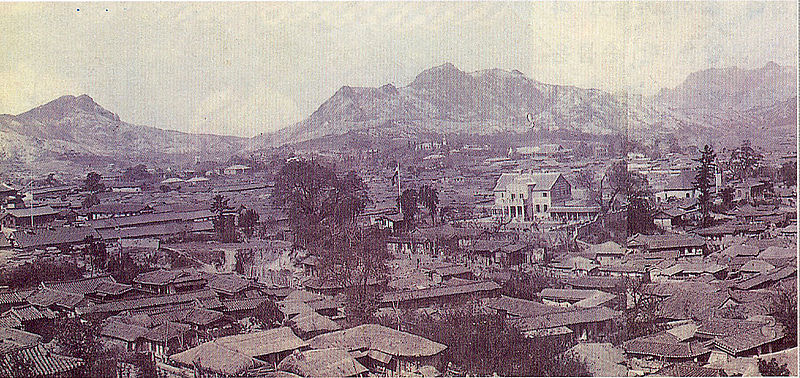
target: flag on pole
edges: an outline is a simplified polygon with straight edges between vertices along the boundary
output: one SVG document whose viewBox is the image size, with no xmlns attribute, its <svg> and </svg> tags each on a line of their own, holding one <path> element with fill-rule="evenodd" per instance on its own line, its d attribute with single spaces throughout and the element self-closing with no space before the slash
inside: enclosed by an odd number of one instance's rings
<svg viewBox="0 0 800 378">
<path fill-rule="evenodd" d="M 392 184 L 394 185 L 399 183 L 399 163 L 398 163 L 392 177 Z"/>
</svg>

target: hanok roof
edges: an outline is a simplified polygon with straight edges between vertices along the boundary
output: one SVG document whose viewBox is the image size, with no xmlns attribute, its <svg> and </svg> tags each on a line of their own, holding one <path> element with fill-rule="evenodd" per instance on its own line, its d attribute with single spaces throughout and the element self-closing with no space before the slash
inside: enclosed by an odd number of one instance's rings
<svg viewBox="0 0 800 378">
<path fill-rule="evenodd" d="M 524 317 L 533 317 L 549 313 L 566 311 L 566 308 L 559 306 L 542 304 L 542 303 L 516 298 L 504 296 L 497 298 L 483 298 L 482 303 L 488 307 L 497 310 L 502 310 L 513 316 Z"/>
<path fill-rule="evenodd" d="M 42 286 L 55 290 L 84 295 L 95 293 L 100 285 L 104 283 L 116 283 L 113 277 L 109 275 L 100 276 L 66 281 L 57 281 L 45 282 Z"/>
<path fill-rule="evenodd" d="M 601 255 L 624 255 L 626 251 L 623 247 L 616 243 L 612 241 L 590 246 L 588 249 L 594 256 Z"/>
<path fill-rule="evenodd" d="M 122 217 L 116 217 L 98 220 L 89 222 L 92 227 L 98 230 L 103 229 L 129 227 L 147 224 L 186 221 L 192 221 L 200 219 L 212 218 L 215 215 L 209 210 L 199 210 L 183 212 L 165 212 Z"/>
<path fill-rule="evenodd" d="M 686 235 L 650 235 L 645 238 L 644 243 L 650 250 L 673 249 L 687 247 L 701 247 L 707 244 L 706 243 L 705 239 Z"/>
<path fill-rule="evenodd" d="M 758 257 L 762 259 L 794 259 L 797 255 L 797 250 L 790 248 L 785 248 L 774 246 L 770 246 L 760 253 Z"/>
<path fill-rule="evenodd" d="M 225 312 L 250 311 L 256 308 L 264 302 L 268 300 L 268 298 L 248 298 L 244 299 L 238 299 L 222 301 L 224 313 Z"/>
<path fill-rule="evenodd" d="M 98 231 L 104 240 L 111 240 L 131 238 L 154 237 L 158 237 L 168 235 L 179 235 L 183 233 L 202 232 L 214 230 L 212 221 L 203 221 L 201 222 L 177 222 L 158 224 L 147 225 L 136 227 L 120 229 L 105 229 Z"/>
<path fill-rule="evenodd" d="M 51 352 L 40 345 L 20 349 L 0 356 L 0 375 L 5 376 L 17 376 L 20 362 L 29 368 L 33 376 L 41 377 L 44 376 L 57 376 L 68 375 L 76 369 L 84 364 L 83 359 L 59 355 Z"/>
<path fill-rule="evenodd" d="M 226 347 L 213 341 L 199 345 L 182 352 L 170 356 L 170 359 L 181 364 L 192 367 L 197 366 L 202 370 L 209 371 L 226 376 L 234 376 L 243 375 L 249 370 L 266 365 L 266 363 L 253 357 Z"/>
<path fill-rule="evenodd" d="M 302 334 L 309 334 L 309 333 L 322 331 L 324 332 L 340 330 L 342 328 L 338 324 L 329 318 L 321 315 L 314 311 L 303 313 L 298 315 L 289 320 L 289 323 L 291 327 Z"/>
<path fill-rule="evenodd" d="M 115 320 L 111 320 L 103 324 L 100 333 L 101 336 L 112 338 L 129 342 L 133 342 L 140 338 L 145 336 L 150 330 L 147 328 L 122 322 Z"/>
<path fill-rule="evenodd" d="M 203 280 L 202 274 L 193 269 L 169 270 L 160 269 L 137 275 L 132 281 L 139 284 L 156 285 L 160 286 L 172 283 L 179 283 L 193 281 L 199 281 Z"/>
<path fill-rule="evenodd" d="M 208 280 L 207 287 L 215 291 L 229 295 L 233 295 L 247 289 L 253 282 L 238 274 L 233 273 L 231 274 L 212 274 Z"/>
<path fill-rule="evenodd" d="M 6 209 L 5 211 L 11 216 L 18 218 L 25 218 L 45 216 L 58 214 L 58 211 L 49 206 L 38 206 L 40 207 L 16 208 Z"/>
<path fill-rule="evenodd" d="M 277 369 L 294 373 L 304 377 L 341 377 L 360 376 L 369 370 L 357 361 L 345 350 L 337 348 L 327 348 L 318 350 L 310 350 L 302 352 L 297 352 L 284 358 L 278 365 Z"/>
<path fill-rule="evenodd" d="M 159 307 L 192 302 L 202 298 L 218 297 L 216 293 L 210 290 L 198 290 L 200 291 L 169 295 L 163 295 L 148 297 L 116 301 L 92 305 L 84 308 L 79 308 L 79 312 L 84 313 L 113 313 Z"/>
<path fill-rule="evenodd" d="M 17 329 L 8 327 L 0 327 L 0 343 L 9 344 L 13 347 L 13 349 L 33 346 L 37 344 L 41 341 L 42 337 L 36 334 Z"/>
<path fill-rule="evenodd" d="M 145 339 L 157 342 L 165 342 L 165 341 L 180 337 L 188 332 L 192 329 L 191 325 L 168 321 L 151 329 L 143 336 Z"/>
<path fill-rule="evenodd" d="M 382 302 L 387 303 L 401 302 L 421 299 L 441 297 L 482 292 L 492 292 L 500 289 L 500 285 L 493 281 L 473 281 L 465 284 L 450 286 L 440 286 L 427 288 L 423 289 L 407 290 L 383 293 Z"/>
<path fill-rule="evenodd" d="M 727 376 L 723 369 L 718 368 L 700 367 L 697 362 L 689 361 L 684 361 L 686 362 L 675 363 L 660 369 L 653 374 L 653 376 L 680 377 L 710 377 Z"/>
<path fill-rule="evenodd" d="M 740 268 L 740 271 L 745 272 L 751 272 L 760 273 L 769 271 L 776 268 L 772 265 L 765 261 L 757 259 L 752 259 L 749 261 Z"/>
<path fill-rule="evenodd" d="M 620 286 L 624 282 L 624 278 L 618 277 L 592 276 L 577 276 L 573 277 L 569 277 L 564 280 L 566 284 L 576 288 L 609 289 L 614 289 Z"/>
<path fill-rule="evenodd" d="M 538 329 L 553 328 L 561 326 L 566 326 L 575 324 L 601 322 L 613 319 L 618 313 L 608 308 L 601 306 L 586 308 L 575 308 L 569 311 L 549 313 L 534 317 L 517 319 L 514 323 L 522 332 Z"/>
<path fill-rule="evenodd" d="M 14 242 L 18 247 L 23 249 L 74 244 L 78 244 L 84 242 L 87 238 L 92 239 L 99 239 L 100 235 L 93 229 L 86 227 L 60 227 L 53 229 L 42 229 L 19 231 L 12 233 Z"/>
<path fill-rule="evenodd" d="M 734 319 L 714 317 L 710 319 L 703 321 L 697 331 L 698 336 L 710 338 L 717 337 L 723 337 L 738 334 L 754 328 L 759 328 L 767 324 L 764 322 L 739 319 Z"/>
<path fill-rule="evenodd" d="M 224 347 L 238 352 L 251 357 L 263 356 L 298 349 L 310 345 L 294 334 L 290 328 L 286 327 L 277 328 L 253 333 L 228 336 L 216 339 L 214 342 Z"/>
<path fill-rule="evenodd" d="M 31 305 L 24 305 L 26 306 L 13 307 L 5 313 L 15 317 L 21 322 L 33 321 L 48 318 L 54 318 L 55 316 L 52 312 L 46 309 L 41 311 L 35 307 Z"/>
<path fill-rule="evenodd" d="M 623 347 L 626 353 L 630 354 L 639 355 L 652 356 L 662 358 L 694 358 L 711 352 L 710 350 L 701 343 L 697 342 L 678 342 L 676 337 L 666 332 L 661 332 L 656 334 L 629 340 L 623 343 Z"/>
<path fill-rule="evenodd" d="M 83 295 L 46 288 L 41 288 L 27 298 L 28 303 L 38 306 L 44 307 L 59 306 L 65 308 L 72 309 L 74 308 L 83 301 L 84 297 Z"/>
<path fill-rule="evenodd" d="M 356 327 L 324 334 L 312 338 L 309 342 L 312 348 L 316 349 L 333 348 L 339 348 L 350 351 L 357 350 L 376 350 L 392 356 L 409 357 L 425 357 L 435 355 L 445 350 L 447 346 L 416 335 L 375 324 L 365 324 Z"/>
<path fill-rule="evenodd" d="M 784 335 L 783 325 L 777 324 L 773 326 L 754 327 L 743 332 L 723 337 L 714 338 L 714 345 L 720 349 L 731 355 L 736 355 L 768 343 L 782 339 Z"/>
<path fill-rule="evenodd" d="M 595 295 L 600 291 L 594 290 L 570 289 L 566 289 L 544 288 L 539 294 L 540 297 L 544 299 L 558 300 L 571 301 L 579 301 L 590 297 Z"/>
<path fill-rule="evenodd" d="M 738 256 L 757 256 L 760 251 L 758 247 L 745 245 L 732 245 L 722 251 L 721 254 L 725 256 L 737 257 Z"/>
</svg>

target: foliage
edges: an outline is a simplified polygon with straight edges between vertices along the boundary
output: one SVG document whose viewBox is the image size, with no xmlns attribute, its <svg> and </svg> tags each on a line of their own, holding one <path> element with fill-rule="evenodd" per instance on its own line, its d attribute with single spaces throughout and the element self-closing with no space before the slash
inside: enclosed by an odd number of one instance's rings
<svg viewBox="0 0 800 378">
<path fill-rule="evenodd" d="M 82 202 L 82 208 L 87 209 L 91 207 L 100 203 L 100 201 L 96 193 L 89 193 L 91 194 L 87 195 Z"/>
<path fill-rule="evenodd" d="M 231 242 L 236 240 L 235 223 L 235 216 L 225 213 L 230 210 L 229 203 L 229 199 L 219 194 L 213 197 L 210 211 L 216 215 L 213 221 L 214 227 L 220 240 L 224 242 Z"/>
<path fill-rule="evenodd" d="M 244 229 L 246 234 L 249 236 L 252 236 L 254 229 L 258 222 L 259 218 L 259 214 L 255 210 L 251 209 L 245 209 L 239 214 L 238 225 L 239 227 Z"/>
<path fill-rule="evenodd" d="M 54 338 L 54 342 L 57 348 L 58 353 L 69 356 L 83 359 L 85 363 L 79 376 L 104 377 L 113 377 L 115 374 L 114 369 L 106 362 L 108 354 L 104 349 L 99 338 L 100 323 L 87 322 L 77 318 L 71 318 L 61 317 L 56 320 L 55 329 L 59 329 Z"/>
<path fill-rule="evenodd" d="M 520 272 L 513 272 L 510 280 L 502 283 L 501 288 L 502 295 L 534 301 L 540 300 L 537 294 L 546 288 L 552 288 L 557 286 L 557 280 L 553 277 L 538 273 L 534 273 L 528 274 Z"/>
<path fill-rule="evenodd" d="M 643 289 L 645 282 L 639 279 L 628 279 L 624 281 L 622 289 L 627 300 L 627 305 L 622 307 L 624 307 L 623 316 L 617 324 L 618 328 L 616 335 L 612 336 L 613 341 L 621 343 L 628 340 L 656 333 L 662 331 L 664 328 L 663 324 L 659 322 L 658 309 L 660 305 L 660 299 L 656 296 L 645 293 Z"/>
<path fill-rule="evenodd" d="M 716 156 L 713 150 L 709 145 L 705 145 L 704 149 L 700 151 L 701 157 L 695 160 L 701 164 L 695 177 L 695 187 L 701 192 L 698 199 L 701 210 L 701 221 L 703 226 L 709 226 L 711 222 L 710 213 L 712 203 L 711 194 L 711 188 L 714 183 L 715 160 Z"/>
<path fill-rule="evenodd" d="M 0 273 L 0 285 L 7 286 L 11 288 L 26 288 L 38 285 L 42 282 L 51 281 L 57 278 L 61 280 L 68 280 L 81 278 L 84 272 L 83 269 L 78 267 L 73 261 L 63 260 L 58 262 L 52 261 L 48 261 L 40 258 L 32 262 L 27 262 L 18 266 L 2 270 Z"/>
<path fill-rule="evenodd" d="M 626 194 L 628 202 L 627 219 L 627 227 L 629 235 L 640 233 L 651 233 L 656 230 L 654 219 L 654 210 L 652 202 L 652 194 L 645 178 L 637 174 L 631 173 L 628 179 L 628 185 Z"/>
<path fill-rule="evenodd" d="M 758 367 L 760 375 L 765 377 L 776 376 L 789 376 L 790 372 L 786 364 L 780 364 L 773 358 L 768 361 L 764 359 L 758 359 Z"/>
<path fill-rule="evenodd" d="M 743 179 L 748 177 L 752 177 L 757 171 L 763 157 L 753 149 L 749 140 L 745 140 L 740 147 L 733 150 L 729 161 L 729 167 L 733 172 L 735 177 L 739 179 Z"/>
<path fill-rule="evenodd" d="M 113 276 L 117 282 L 125 284 L 130 284 L 137 275 L 151 270 L 148 266 L 137 264 L 126 250 L 120 253 L 109 257 L 107 264 L 107 272 Z"/>
<path fill-rule="evenodd" d="M 476 309 L 457 308 L 444 310 L 442 315 L 436 317 L 424 314 L 406 314 L 400 319 L 389 317 L 380 320 L 384 325 L 422 336 L 448 346 L 443 353 L 444 360 L 451 363 L 464 374 L 480 376 L 498 375 L 503 376 L 588 376 L 588 371 L 584 363 L 567 350 L 571 345 L 553 338 L 528 338 L 517 329 L 509 324 L 500 316 L 483 313 Z"/>
<path fill-rule="evenodd" d="M 378 307 L 377 291 L 373 284 L 383 281 L 388 271 L 386 262 L 389 258 L 386 242 L 387 231 L 373 226 L 365 229 L 352 225 L 343 228 L 332 237 L 330 243 L 320 255 L 320 276 L 330 281 L 339 283 L 346 288 L 347 301 L 345 311 L 349 319 L 359 323 L 370 319 Z"/>
<path fill-rule="evenodd" d="M 720 196 L 722 200 L 722 204 L 725 209 L 728 210 L 733 208 L 734 192 L 734 188 L 729 186 L 725 186 L 720 192 Z"/>
<path fill-rule="evenodd" d="M 796 186 L 797 182 L 797 162 L 793 161 L 782 164 L 778 172 L 779 176 L 787 187 Z"/>
<path fill-rule="evenodd" d="M 433 188 L 427 185 L 422 185 L 417 192 L 419 200 L 423 205 L 429 211 L 432 221 L 435 225 L 435 218 L 439 201 L 437 191 Z"/>
<path fill-rule="evenodd" d="M 418 203 L 419 197 L 417 191 L 413 189 L 405 189 L 398 200 L 403 216 L 403 225 L 406 230 L 413 230 L 414 222 L 418 209 Z"/>
<path fill-rule="evenodd" d="M 95 172 L 89 172 L 84 182 L 84 187 L 87 191 L 94 192 L 99 192 L 104 190 L 105 186 L 102 182 L 102 176 Z"/>
<path fill-rule="evenodd" d="M 312 251 L 319 250 L 321 245 L 335 229 L 347 223 L 352 223 L 362 213 L 369 201 L 366 192 L 366 186 L 361 178 L 354 172 L 350 172 L 340 179 L 332 169 L 313 160 L 294 159 L 285 163 L 278 174 L 272 197 L 273 202 L 278 206 L 287 209 L 290 227 L 295 237 L 295 243 Z"/>
<path fill-rule="evenodd" d="M 284 316 L 275 303 L 269 300 L 266 300 L 256 307 L 253 312 L 253 317 L 258 324 L 263 328 L 274 328 L 282 323 Z"/>
<path fill-rule="evenodd" d="M 122 176 L 124 181 L 148 181 L 152 179 L 152 174 L 148 171 L 146 166 L 142 164 L 137 165 L 132 167 L 127 168 L 124 172 Z"/>
<path fill-rule="evenodd" d="M 241 249 L 236 251 L 235 257 L 236 261 L 234 269 L 237 273 L 241 274 L 245 274 L 246 268 L 253 265 L 254 261 L 254 253 L 252 249 Z"/>
<path fill-rule="evenodd" d="M 778 300 L 774 302 L 774 306 L 771 312 L 777 321 L 783 325 L 786 336 L 784 342 L 791 347 L 797 346 L 797 318 L 798 301 L 797 290 L 794 286 L 790 288 L 782 288 L 778 290 Z"/>
</svg>

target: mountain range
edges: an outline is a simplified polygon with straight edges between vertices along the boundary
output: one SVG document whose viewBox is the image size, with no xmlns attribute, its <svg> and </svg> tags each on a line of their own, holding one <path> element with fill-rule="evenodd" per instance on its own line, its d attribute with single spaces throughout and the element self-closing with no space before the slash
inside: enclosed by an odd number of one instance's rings
<svg viewBox="0 0 800 378">
<path fill-rule="evenodd" d="M 489 134 L 501 131 L 525 132 L 532 128 L 561 129 L 597 135 L 625 134 L 634 139 L 648 139 L 668 132 L 680 136 L 688 143 L 796 124 L 797 68 L 780 66 L 771 62 L 760 68 L 747 70 L 738 68 L 710 69 L 692 73 L 677 87 L 663 90 L 654 96 L 616 95 L 600 90 L 548 84 L 529 78 L 520 72 L 495 69 L 465 72 L 448 63 L 425 70 L 406 86 L 357 87 L 343 86 L 306 119 L 280 130 L 248 139 L 206 134 L 190 134 L 127 123 L 86 96 L 64 96 L 19 115 L 0 115 L 0 165 L 5 170 L 28 170 L 39 173 L 69 169 L 83 169 L 97 163 L 129 164 L 138 160 L 155 164 L 213 158 L 224 159 L 238 152 L 276 146 L 362 130 L 383 136 L 414 136 L 420 133 L 452 133 Z"/>
</svg>

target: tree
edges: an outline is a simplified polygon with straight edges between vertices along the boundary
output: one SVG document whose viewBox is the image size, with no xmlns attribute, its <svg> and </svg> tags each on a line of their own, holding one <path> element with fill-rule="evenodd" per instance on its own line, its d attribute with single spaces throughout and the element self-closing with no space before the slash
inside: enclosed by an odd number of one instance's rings
<svg viewBox="0 0 800 378">
<path fill-rule="evenodd" d="M 437 211 L 437 207 L 439 202 L 437 191 L 433 188 L 427 185 L 423 185 L 418 189 L 418 194 L 419 200 L 423 205 L 428 210 L 432 221 L 435 225 L 435 216 Z"/>
<path fill-rule="evenodd" d="M 763 157 L 754 150 L 749 140 L 744 140 L 742 145 L 731 152 L 731 157 L 729 161 L 729 165 L 736 178 L 743 179 L 752 176 L 757 170 Z"/>
<path fill-rule="evenodd" d="M 278 174 L 272 197 L 273 203 L 287 210 L 291 229 L 295 237 L 295 243 L 311 251 L 319 250 L 321 244 L 341 226 L 354 221 L 362 213 L 369 201 L 363 180 L 354 172 L 350 172 L 340 179 L 331 168 L 313 160 L 294 159 L 285 163 Z"/>
<path fill-rule="evenodd" d="M 347 301 L 345 307 L 345 312 L 349 320 L 356 324 L 360 324 L 371 320 L 378 307 L 380 294 L 376 289 L 374 285 L 385 280 L 388 269 L 386 262 L 390 257 L 386 244 L 387 231 L 374 226 L 363 228 L 352 224 L 342 228 L 332 238 L 329 244 L 320 255 L 320 274 L 323 279 L 341 284 L 346 290 Z"/>
<path fill-rule="evenodd" d="M 700 191 L 698 200 L 701 211 L 701 222 L 705 228 L 711 224 L 710 212 L 712 204 L 711 193 L 711 189 L 714 180 L 715 164 L 716 155 L 713 150 L 709 145 L 705 145 L 704 149 L 700 151 L 701 157 L 695 160 L 700 163 L 695 179 L 694 187 Z"/>
<path fill-rule="evenodd" d="M 419 197 L 417 192 L 413 189 L 406 189 L 401 195 L 399 199 L 401 209 L 403 216 L 403 225 L 406 230 L 412 230 L 414 225 L 414 220 L 416 215 L 418 211 L 418 201 Z"/>
<path fill-rule="evenodd" d="M 794 161 L 791 162 L 783 163 L 779 170 L 779 175 L 786 187 L 796 186 L 797 180 L 797 163 Z"/>
<path fill-rule="evenodd" d="M 722 200 L 722 204 L 725 209 L 733 209 L 734 192 L 734 188 L 729 186 L 725 186 L 720 192 L 720 196 Z"/>
<path fill-rule="evenodd" d="M 771 312 L 777 322 L 779 322 L 784 328 L 784 333 L 786 336 L 784 341 L 789 347 L 793 347 L 797 346 L 797 320 L 798 298 L 796 289 L 793 285 L 790 289 L 782 287 L 778 290 L 778 298 L 773 304 L 773 308 Z"/>
<path fill-rule="evenodd" d="M 57 352 L 64 355 L 83 359 L 85 363 L 79 376 L 104 377 L 113 377 L 115 374 L 114 368 L 107 363 L 103 363 L 108 354 L 105 350 L 99 338 L 100 325 L 96 323 L 84 321 L 79 318 L 71 318 L 61 317 L 56 320 L 55 329 L 59 330 L 54 337 L 54 342 L 57 348 Z"/>
<path fill-rule="evenodd" d="M 604 211 L 606 207 L 603 197 L 603 185 L 608 176 L 604 174 L 599 183 L 595 178 L 593 173 L 589 170 L 582 170 L 577 173 L 575 181 L 577 185 L 587 189 L 589 196 L 589 200 L 601 207 L 601 211 Z"/>
<path fill-rule="evenodd" d="M 657 296 L 649 294 L 644 291 L 644 281 L 640 279 L 626 279 L 622 285 L 622 290 L 626 298 L 626 304 L 624 308 L 619 330 L 617 334 L 618 342 L 623 342 L 632 339 L 656 333 L 664 329 L 664 326 L 658 320 L 658 309 L 660 305 L 660 300 Z"/>
<path fill-rule="evenodd" d="M 146 166 L 142 164 L 137 165 L 126 169 L 123 174 L 123 179 L 126 181 L 148 181 L 152 179 L 152 174 L 148 171 Z"/>
<path fill-rule="evenodd" d="M 252 236 L 254 229 L 257 224 L 259 219 L 259 215 L 255 210 L 251 209 L 244 209 L 239 216 L 239 227 L 244 229 L 246 234 L 249 236 Z"/>
<path fill-rule="evenodd" d="M 765 359 L 758 359 L 758 366 L 759 372 L 761 376 L 769 377 L 774 376 L 788 376 L 791 374 L 786 364 L 779 364 L 773 357 L 768 361 Z"/>
<path fill-rule="evenodd" d="M 102 182 L 102 177 L 98 173 L 94 172 L 89 172 L 84 182 L 84 186 L 87 191 L 94 192 L 99 192 L 104 190 L 105 186 Z"/>
<path fill-rule="evenodd" d="M 228 242 L 235 241 L 236 237 L 234 228 L 235 224 L 235 217 L 227 213 L 230 209 L 228 204 L 230 200 L 219 194 L 213 197 L 210 209 L 212 213 L 216 214 L 216 215 L 213 221 L 215 229 L 221 241 Z"/>
<path fill-rule="evenodd" d="M 236 261 L 234 269 L 236 273 L 242 274 L 246 274 L 246 268 L 252 266 L 254 262 L 254 253 L 252 249 L 241 249 L 236 252 L 235 257 Z"/>
<path fill-rule="evenodd" d="M 254 320 L 263 328 L 273 328 L 280 325 L 283 320 L 284 316 L 275 303 L 270 300 L 265 300 L 254 309 L 253 314 Z"/>
<path fill-rule="evenodd" d="M 81 204 L 84 209 L 87 209 L 91 207 L 100 203 L 100 201 L 96 193 L 91 193 L 85 197 Z"/>
<path fill-rule="evenodd" d="M 458 375 L 489 376 L 588 376 L 589 372 L 584 362 L 568 350 L 571 345 L 558 338 L 528 338 L 498 315 L 485 313 L 477 308 L 443 308 L 440 315 L 435 317 L 427 314 L 404 313 L 400 316 L 390 316 L 379 319 L 383 325 L 425 337 L 448 346 L 443 353 L 443 364 L 452 364 Z"/>
</svg>

